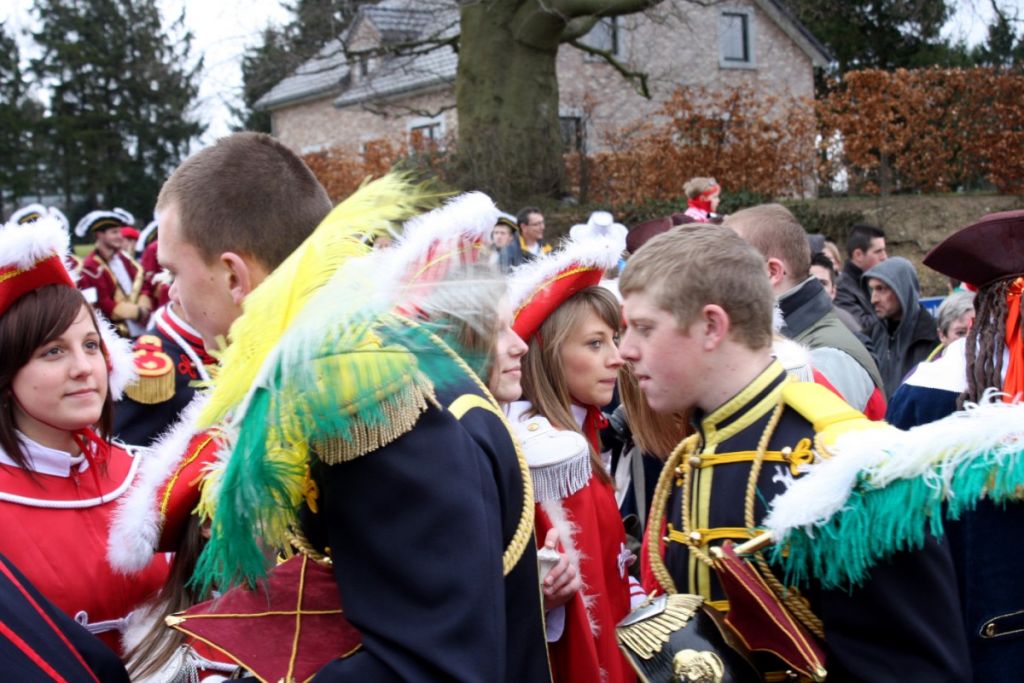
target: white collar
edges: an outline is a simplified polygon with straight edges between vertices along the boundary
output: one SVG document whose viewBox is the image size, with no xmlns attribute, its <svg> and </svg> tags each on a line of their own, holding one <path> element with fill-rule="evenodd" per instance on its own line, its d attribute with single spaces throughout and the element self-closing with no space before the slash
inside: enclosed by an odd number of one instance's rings
<svg viewBox="0 0 1024 683">
<path fill-rule="evenodd" d="M 65 451 L 55 449 L 39 444 L 19 431 L 17 434 L 25 452 L 27 469 L 37 473 L 62 477 L 70 477 L 73 466 L 80 473 L 86 471 L 88 467 L 88 461 L 83 454 L 73 455 Z M 0 449 L 0 464 L 17 467 L 21 466 L 4 452 Z"/>
<path fill-rule="evenodd" d="M 579 427 L 582 428 L 585 422 L 587 414 L 587 409 L 574 403 L 570 405 L 571 412 Z"/>
</svg>

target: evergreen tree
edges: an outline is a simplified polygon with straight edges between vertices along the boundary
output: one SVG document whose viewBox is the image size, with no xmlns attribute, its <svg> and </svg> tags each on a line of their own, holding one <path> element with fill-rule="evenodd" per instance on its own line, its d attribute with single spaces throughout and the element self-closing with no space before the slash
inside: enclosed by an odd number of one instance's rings
<svg viewBox="0 0 1024 683">
<path fill-rule="evenodd" d="M 977 63 L 984 66 L 1007 67 L 1019 69 L 1024 66 L 1024 38 L 1017 34 L 1015 24 L 1020 21 L 1018 17 L 1010 17 L 1007 10 L 1000 8 L 995 0 L 991 0 L 991 6 L 995 15 L 995 20 L 989 25 L 986 42 L 977 48 L 974 55 Z"/>
<path fill-rule="evenodd" d="M 959 65 L 965 60 L 961 46 L 951 45 L 941 37 L 941 31 L 952 12 L 948 0 L 844 0 L 840 2 L 822 2 L 818 0 L 789 0 L 788 4 L 802 23 L 831 51 L 837 62 L 839 74 L 852 69 L 875 68 L 882 69 L 909 68 L 936 65 Z"/>
<path fill-rule="evenodd" d="M 189 151 L 189 144 L 205 130 L 192 114 L 202 60 L 189 69 L 192 35 L 183 28 L 183 16 L 164 29 L 156 0 L 36 0 L 33 8 L 40 20 L 40 29 L 34 36 L 43 53 L 31 66 L 41 86 L 50 92 L 47 135 L 52 144 L 48 161 L 58 188 L 74 218 L 92 208 L 122 206 L 145 218 L 151 213 L 161 182 Z"/>
<path fill-rule="evenodd" d="M 0 158 L 3 162 L 0 166 L 0 224 L 17 206 L 20 198 L 33 194 L 38 186 L 37 177 L 38 167 L 31 152 L 36 139 L 35 132 L 41 117 L 41 105 L 30 97 L 27 81 L 21 67 L 21 57 L 17 42 L 7 31 L 5 25 L 0 24 Z"/>
</svg>

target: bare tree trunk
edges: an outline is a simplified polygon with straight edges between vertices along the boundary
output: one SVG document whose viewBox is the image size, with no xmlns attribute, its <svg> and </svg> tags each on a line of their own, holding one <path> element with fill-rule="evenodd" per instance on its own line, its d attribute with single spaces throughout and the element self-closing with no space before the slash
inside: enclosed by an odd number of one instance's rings
<svg viewBox="0 0 1024 683">
<path fill-rule="evenodd" d="M 538 10 L 537 0 L 495 0 L 464 4 L 461 9 L 460 57 L 456 82 L 456 100 L 459 113 L 458 160 L 462 187 L 489 191 L 514 211 L 516 204 L 561 194 L 564 182 L 563 148 L 558 119 L 558 86 L 556 74 L 556 57 L 564 23 Z"/>
</svg>

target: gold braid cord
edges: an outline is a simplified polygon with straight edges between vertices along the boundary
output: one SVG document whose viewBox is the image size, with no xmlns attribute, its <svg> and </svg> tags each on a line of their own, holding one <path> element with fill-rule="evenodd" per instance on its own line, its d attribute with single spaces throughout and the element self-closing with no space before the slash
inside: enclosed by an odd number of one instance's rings
<svg viewBox="0 0 1024 683">
<path fill-rule="evenodd" d="M 684 534 L 688 534 L 690 529 L 688 507 L 691 466 L 687 460 L 696 451 L 699 435 L 695 434 L 682 441 L 671 454 L 662 471 L 653 494 L 647 532 L 648 557 L 652 573 L 656 581 L 667 594 L 676 594 L 678 590 L 666 566 L 659 550 L 661 529 L 664 522 L 669 498 L 677 471 L 681 471 L 683 478 L 681 496 L 681 510 Z M 817 637 L 824 640 L 824 631 L 822 622 L 811 610 L 806 600 L 793 589 L 783 586 L 761 554 L 757 553 L 752 557 L 760 573 L 773 592 L 800 621 Z M 785 405 L 780 401 L 760 438 L 745 492 L 744 523 L 750 530 L 756 527 L 754 517 L 757 483 L 768 444 L 781 418 Z M 713 560 L 693 545 L 688 547 L 699 560 L 713 567 Z"/>
<path fill-rule="evenodd" d="M 823 625 L 820 619 L 812 612 L 806 599 L 793 588 L 786 588 L 774 574 L 761 553 L 754 553 L 752 556 L 760 573 L 775 595 L 791 612 L 802 623 L 816 636 L 821 640 L 825 639 Z M 768 444 L 780 420 L 785 406 L 784 402 L 780 401 L 762 435 L 758 444 L 755 460 L 752 464 L 745 497 L 745 524 L 750 530 L 756 527 L 754 513 L 757 483 Z"/>
<path fill-rule="evenodd" d="M 484 396 L 496 415 L 500 418 L 514 445 L 523 488 L 522 506 L 519 520 L 515 531 L 502 557 L 503 575 L 507 576 L 518 563 L 526 549 L 528 543 L 533 542 L 534 534 L 535 513 L 532 480 L 527 462 L 519 444 L 500 406 L 486 386 L 464 360 L 441 339 L 427 330 L 424 330 L 428 339 L 446 354 L 474 383 Z M 417 325 L 413 321 L 400 317 L 396 318 L 408 326 Z"/>
<path fill-rule="evenodd" d="M 681 441 L 673 451 L 664 465 L 653 493 L 647 529 L 647 549 L 649 562 L 653 576 L 664 592 L 671 595 L 679 592 L 665 565 L 660 552 L 661 528 L 665 520 L 666 511 L 676 471 L 680 464 L 696 450 L 699 435 L 694 434 Z"/>
</svg>

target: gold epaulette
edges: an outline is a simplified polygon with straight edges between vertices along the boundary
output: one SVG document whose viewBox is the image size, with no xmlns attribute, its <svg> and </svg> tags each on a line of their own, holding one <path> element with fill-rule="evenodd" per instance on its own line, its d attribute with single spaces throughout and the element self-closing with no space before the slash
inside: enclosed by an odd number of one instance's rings
<svg viewBox="0 0 1024 683">
<path fill-rule="evenodd" d="M 175 376 L 173 360 L 163 351 L 161 338 L 151 335 L 143 335 L 136 340 L 133 352 L 133 361 L 139 378 L 125 389 L 125 395 L 141 404 L 157 404 L 170 400 L 175 394 Z"/>
<path fill-rule="evenodd" d="M 815 433 L 817 444 L 827 447 L 832 446 L 839 437 L 848 432 L 889 428 L 884 422 L 871 421 L 861 412 L 852 407 L 832 391 L 819 384 L 807 382 L 789 382 L 782 390 L 783 401 L 810 422 Z M 821 457 L 826 457 L 827 453 L 819 453 Z"/>
</svg>

